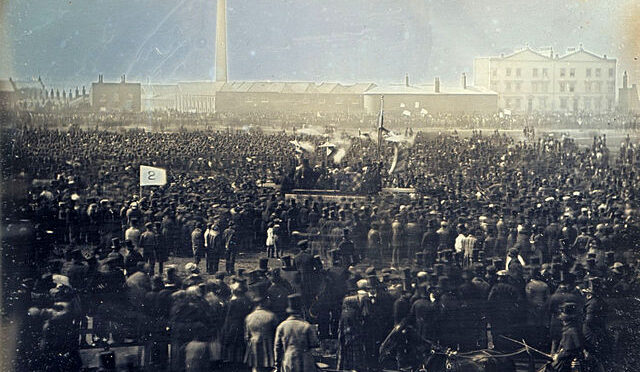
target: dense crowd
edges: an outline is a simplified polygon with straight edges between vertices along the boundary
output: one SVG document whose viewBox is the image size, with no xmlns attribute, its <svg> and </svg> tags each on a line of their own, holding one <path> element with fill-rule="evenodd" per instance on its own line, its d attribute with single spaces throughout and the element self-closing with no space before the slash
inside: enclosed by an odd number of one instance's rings
<svg viewBox="0 0 640 372">
<path fill-rule="evenodd" d="M 94 128 L 113 129 L 125 127 L 144 127 L 159 130 L 176 130 L 180 128 L 198 129 L 213 128 L 259 128 L 266 131 L 289 130 L 306 126 L 329 129 L 344 128 L 368 130 L 377 120 L 378 114 L 373 115 L 364 113 L 325 113 L 313 112 L 303 113 L 281 112 L 245 113 L 179 112 L 175 110 L 169 110 L 135 113 L 124 112 L 120 113 L 73 110 L 56 111 L 42 110 L 7 112 L 5 122 L 20 125 L 40 126 L 54 128 L 73 126 Z M 421 129 L 437 128 L 450 130 L 457 129 L 485 129 L 518 130 L 528 126 L 546 130 L 568 129 L 581 130 L 608 129 L 635 131 L 639 130 L 639 116 L 633 113 L 611 112 L 602 113 L 582 112 L 550 113 L 522 113 L 517 115 L 501 112 L 488 114 L 474 113 L 425 113 L 408 116 L 395 112 L 385 113 L 385 123 L 389 128 L 397 130 L 409 127 Z"/>
<path fill-rule="evenodd" d="M 610 152 L 605 136 L 595 136 L 590 147 L 578 147 L 570 137 L 530 137 L 524 142 L 497 132 L 474 131 L 471 136 L 419 133 L 402 144 L 406 170 L 388 172 L 395 148 L 385 142 L 380 150 L 375 139 L 332 135 L 345 152 L 338 161 L 320 146 L 328 137 L 296 134 L 244 131 L 118 132 L 25 126 L 2 133 L 3 214 L 3 314 L 18 323 L 16 366 L 21 371 L 69 371 L 81 369 L 80 348 L 133 339 L 144 347 L 144 368 L 170 371 L 243 370 L 309 371 L 315 368 L 314 360 L 336 353 L 338 370 L 419 369 L 445 371 L 454 350 L 461 354 L 486 349 L 509 353 L 519 350 L 518 340 L 550 354 L 549 371 L 570 371 L 576 364 L 631 365 L 630 371 L 638 366 L 630 355 L 637 334 L 608 323 L 611 313 L 627 312 L 638 287 L 640 237 L 638 148 L 628 137 L 617 152 Z M 165 186 L 138 188 L 139 165 L 165 167 L 169 180 Z M 413 187 L 414 193 L 354 193 L 369 175 L 383 186 Z M 288 193 L 294 188 L 319 188 L 341 190 L 337 196 Z M 115 370 L 114 352 L 100 353 L 101 370 Z M 239 252 L 257 257 L 251 268 L 237 266 Z M 497 363 L 495 358 L 484 356 L 483 363 Z M 80 335 L 90 328 L 91 341 Z M 291 143 L 310 143 L 310 150 Z"/>
</svg>

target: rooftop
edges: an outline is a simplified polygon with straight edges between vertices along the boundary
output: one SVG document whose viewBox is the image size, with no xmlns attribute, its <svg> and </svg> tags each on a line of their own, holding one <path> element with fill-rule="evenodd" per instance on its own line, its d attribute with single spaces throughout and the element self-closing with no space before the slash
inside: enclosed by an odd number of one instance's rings
<svg viewBox="0 0 640 372">
<path fill-rule="evenodd" d="M 469 86 L 465 89 L 455 86 L 446 86 L 440 85 L 440 92 L 436 94 L 434 84 L 412 85 L 407 86 L 403 84 L 396 85 L 392 85 L 376 87 L 369 90 L 364 93 L 366 95 L 391 95 L 398 94 L 407 95 L 411 94 L 420 95 L 497 95 L 497 93 L 488 89 L 479 87 Z"/>
</svg>

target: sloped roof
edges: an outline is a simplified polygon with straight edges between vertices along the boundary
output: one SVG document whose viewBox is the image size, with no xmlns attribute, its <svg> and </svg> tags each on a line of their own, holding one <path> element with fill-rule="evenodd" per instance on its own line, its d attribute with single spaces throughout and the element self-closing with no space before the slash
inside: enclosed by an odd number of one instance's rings
<svg viewBox="0 0 640 372">
<path fill-rule="evenodd" d="M 585 50 L 581 48 L 570 52 L 558 58 L 561 60 L 568 58 L 579 56 L 581 54 L 590 57 L 590 59 L 604 60 L 608 60 L 603 57 L 596 54 L 592 52 Z"/>
<path fill-rule="evenodd" d="M 497 95 L 497 93 L 488 89 L 473 86 L 469 86 L 465 89 L 455 86 L 445 86 L 441 85 L 439 94 L 435 92 L 435 86 L 432 84 L 426 84 L 424 85 L 412 85 L 408 86 L 404 85 L 392 85 L 375 87 L 363 93 L 366 95 Z"/>
<path fill-rule="evenodd" d="M 206 81 L 201 81 L 197 82 L 178 82 L 177 86 L 178 90 L 181 94 L 198 95 L 215 95 L 216 92 L 221 90 L 225 84 L 224 82 Z"/>
<path fill-rule="evenodd" d="M 359 83 L 355 84 L 349 85 L 344 85 L 338 84 L 330 93 L 343 94 L 361 94 L 372 88 L 376 86 L 375 84 L 371 83 Z"/>
<path fill-rule="evenodd" d="M 152 98 L 171 97 L 175 96 L 178 90 L 178 85 L 171 85 L 155 84 L 153 85 L 142 85 L 141 88 L 142 96 L 146 98 Z"/>
<path fill-rule="evenodd" d="M 531 54 L 537 57 L 538 57 L 546 59 L 550 59 L 552 58 L 548 55 L 542 54 L 542 53 L 532 49 L 529 47 L 525 47 L 527 48 L 522 49 L 511 54 L 507 55 L 502 58 L 507 59 L 509 59 L 527 54 Z"/>
<path fill-rule="evenodd" d="M 285 83 L 281 82 L 253 82 L 250 87 L 248 91 L 256 93 L 281 93 L 285 87 Z"/>
<path fill-rule="evenodd" d="M 220 91 L 223 92 L 248 92 L 251 87 L 252 83 L 250 82 L 227 82 L 221 87 Z"/>
<path fill-rule="evenodd" d="M 287 82 L 289 83 L 285 83 L 285 85 L 282 91 L 282 93 L 304 93 L 308 91 L 309 86 L 313 84 L 314 83 L 304 82 Z"/>
<path fill-rule="evenodd" d="M 222 92 L 241 92 L 264 93 L 294 93 L 301 94 L 305 93 L 310 94 L 361 94 L 376 85 L 372 83 L 361 83 L 349 85 L 343 85 L 339 83 L 324 83 L 302 82 L 282 82 L 260 81 L 252 82 L 227 82 L 218 90 Z"/>
<path fill-rule="evenodd" d="M 314 83 L 309 85 L 309 87 L 307 91 L 309 93 L 331 93 L 338 84 L 336 83 L 324 83 L 316 84 L 318 83 Z"/>
</svg>

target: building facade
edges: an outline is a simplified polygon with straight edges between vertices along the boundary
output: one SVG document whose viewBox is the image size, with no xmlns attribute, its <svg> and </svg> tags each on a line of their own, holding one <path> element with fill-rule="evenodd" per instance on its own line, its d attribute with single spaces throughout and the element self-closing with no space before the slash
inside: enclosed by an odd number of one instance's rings
<svg viewBox="0 0 640 372">
<path fill-rule="evenodd" d="M 442 86 L 437 78 L 432 85 L 411 85 L 407 83 L 403 85 L 393 85 L 371 89 L 364 94 L 364 105 L 366 114 L 377 114 L 380 109 L 381 97 L 384 96 L 384 109 L 385 115 L 399 115 L 412 116 L 443 113 L 460 114 L 495 114 L 498 110 L 498 94 L 487 89 L 466 85 L 466 75 L 460 87 L 450 86 Z"/>
<path fill-rule="evenodd" d="M 16 101 L 16 94 L 13 85 L 10 80 L 4 80 L 0 79 L 0 111 L 5 110 L 9 110 L 14 108 Z"/>
<path fill-rule="evenodd" d="M 365 83 L 346 85 L 335 83 L 286 82 L 230 82 L 224 84 L 216 95 L 215 102 L 216 112 L 227 113 L 310 113 L 317 114 L 360 114 L 364 112 L 364 93 L 376 85 L 371 83 Z"/>
<path fill-rule="evenodd" d="M 119 83 L 104 83 L 102 75 L 99 75 L 98 82 L 93 82 L 91 86 L 90 99 L 93 110 L 103 112 L 141 112 L 141 104 L 142 92 L 140 83 L 129 83 L 125 81 L 125 76 L 123 75 Z"/>
<path fill-rule="evenodd" d="M 636 84 L 628 85 L 628 78 L 629 80 L 626 70 L 623 75 L 623 86 L 619 90 L 618 96 L 619 101 L 618 106 L 619 111 L 623 113 L 640 113 L 640 98 L 638 88 Z"/>
<path fill-rule="evenodd" d="M 560 56 L 551 49 L 537 51 L 528 47 L 507 56 L 475 58 L 474 63 L 474 85 L 492 90 L 498 93 L 498 108 L 518 113 L 529 112 L 606 112 L 615 109 L 616 85 L 616 59 L 600 56 L 585 50 L 581 47 L 576 49 L 569 49 L 565 55 Z"/>
</svg>

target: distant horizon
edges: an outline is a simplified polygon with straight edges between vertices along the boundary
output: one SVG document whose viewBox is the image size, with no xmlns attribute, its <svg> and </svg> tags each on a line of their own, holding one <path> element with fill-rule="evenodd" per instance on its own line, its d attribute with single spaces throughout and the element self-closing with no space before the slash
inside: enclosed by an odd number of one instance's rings
<svg viewBox="0 0 640 372">
<path fill-rule="evenodd" d="M 585 50 L 618 59 L 618 82 L 624 70 L 630 70 L 631 82 L 640 81 L 640 60 L 640 41 L 635 34 L 640 8 L 638 0 L 621 0 L 610 3 L 574 0 L 550 4 L 544 0 L 515 0 L 508 4 L 490 2 L 470 3 L 460 0 L 381 0 L 374 3 L 364 0 L 305 0 L 270 3 L 257 0 L 227 0 L 229 81 L 286 81 L 394 84 L 403 82 L 406 72 L 414 84 L 429 84 L 437 76 L 446 85 L 457 84 L 463 71 L 472 78 L 473 58 L 509 54 L 528 45 L 535 50 L 549 46 L 562 55 L 569 47 L 578 48 L 582 42 Z M 146 84 L 149 78 L 153 84 L 173 84 L 186 81 L 214 81 L 216 0 L 183 0 L 177 3 L 148 0 L 114 0 L 91 3 L 43 0 L 17 0 L 0 6 L 2 21 L 0 41 L 9 47 L 0 49 L 0 77 L 27 80 L 40 75 L 45 83 L 53 87 L 73 87 L 97 81 L 98 74 L 104 75 L 106 81 L 119 81 L 121 74 L 127 74 L 127 80 Z"/>
</svg>

